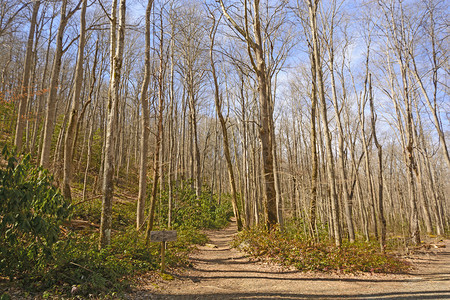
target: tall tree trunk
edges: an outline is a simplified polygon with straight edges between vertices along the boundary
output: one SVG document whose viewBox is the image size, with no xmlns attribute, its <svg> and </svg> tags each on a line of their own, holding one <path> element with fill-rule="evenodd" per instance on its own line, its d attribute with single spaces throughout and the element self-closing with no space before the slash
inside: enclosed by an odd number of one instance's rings
<svg viewBox="0 0 450 300">
<path fill-rule="evenodd" d="M 371 119 L 372 131 L 375 145 L 378 151 L 378 213 L 378 221 L 380 228 L 380 234 L 379 239 L 381 252 L 385 254 L 386 240 L 386 222 L 384 210 L 383 197 L 383 190 L 384 186 L 383 181 L 383 160 L 382 147 L 378 140 L 376 132 L 376 118 L 375 114 L 373 97 L 372 88 L 372 84 L 371 75 L 369 72 L 368 76 L 369 90 L 369 101 L 371 113 Z"/>
<path fill-rule="evenodd" d="M 268 231 L 277 223 L 277 216 L 276 197 L 274 173 L 273 165 L 274 159 L 272 150 L 274 142 L 271 137 L 273 128 L 271 128 L 271 118 L 273 118 L 270 108 L 269 88 L 268 83 L 269 80 L 266 67 L 262 42 L 260 17 L 259 12 L 259 0 L 254 0 L 253 4 L 254 16 L 253 31 L 254 29 L 255 43 L 254 48 L 256 60 L 256 66 L 255 70 L 258 83 L 258 89 L 260 109 L 260 130 L 259 130 L 262 149 L 262 156 L 266 201 L 265 212 Z"/>
<path fill-rule="evenodd" d="M 249 145 L 248 139 L 247 110 L 244 92 L 244 75 L 240 71 L 240 96 L 242 103 L 241 102 L 242 125 L 242 133 L 243 153 L 242 157 L 243 169 L 244 193 L 244 212 L 245 220 L 244 224 L 246 229 L 250 229 L 251 219 L 251 214 L 250 191 L 250 172 L 248 152 Z"/>
<path fill-rule="evenodd" d="M 400 54 L 399 62 L 401 69 L 401 73 L 403 88 L 403 98 L 406 110 L 405 120 L 406 124 L 406 136 L 407 142 L 405 152 L 405 162 L 407 166 L 408 170 L 407 174 L 409 184 L 410 202 L 411 216 L 410 225 L 410 230 L 412 242 L 416 245 L 420 245 L 420 232 L 418 212 L 417 201 L 417 196 L 415 184 L 414 179 L 414 173 L 417 167 L 416 164 L 413 151 L 413 119 L 411 106 L 409 89 L 406 72 L 402 59 Z"/>
<path fill-rule="evenodd" d="M 36 151 L 39 158 L 41 153 L 40 147 L 42 136 L 40 136 L 39 141 L 37 137 L 40 125 L 41 113 L 44 105 L 44 97 L 41 93 L 38 97 L 38 109 L 35 122 L 34 128 L 33 139 L 31 147 L 31 152 L 34 153 L 36 144 L 37 142 L 37 147 Z M 41 84 L 39 89 L 42 91 L 45 88 L 47 79 L 47 74 L 49 62 L 50 50 L 52 40 L 49 37 L 47 45 L 44 67 L 42 74 Z M 50 22 L 49 28 L 49 36 L 52 37 L 52 33 L 54 18 L 52 18 Z"/>
<path fill-rule="evenodd" d="M 85 171 L 83 183 L 83 201 L 85 200 L 86 196 L 87 183 L 88 173 L 90 165 L 92 153 L 92 146 L 93 138 L 95 123 L 95 118 L 97 110 L 98 104 L 98 100 L 99 96 L 97 92 L 94 106 L 92 110 L 92 119 L 90 123 L 90 127 L 87 139 L 88 139 L 87 146 L 87 154 Z M 94 61 L 92 69 L 91 85 L 89 95 L 89 99 L 92 99 L 94 92 L 96 81 L 96 74 L 95 74 L 97 67 L 97 56 L 99 47 L 99 43 L 97 40 L 96 47 Z M 100 65 L 103 66 L 103 60 Z M 99 69 L 102 70 L 102 68 Z M 81 162 L 81 157 L 80 160 Z"/>
<path fill-rule="evenodd" d="M 150 206 L 149 216 L 147 222 L 147 226 L 145 238 L 147 244 L 149 243 L 150 233 L 153 228 L 154 214 L 156 205 L 157 197 L 157 193 L 158 181 L 161 174 L 159 173 L 160 169 L 160 156 L 162 151 L 163 133 L 163 118 L 165 97 L 164 90 L 164 84 L 166 68 L 166 65 L 164 61 L 164 50 L 163 37 L 164 35 L 162 23 L 162 17 L 160 27 L 161 31 L 159 55 L 160 63 L 159 67 L 158 86 L 158 102 L 157 129 L 155 150 L 154 159 L 154 165 L 153 182 Z"/>
<path fill-rule="evenodd" d="M 367 53 L 365 65 L 365 72 L 364 89 L 363 96 L 358 98 L 358 109 L 360 121 L 361 127 L 360 125 L 362 143 L 363 147 L 365 162 L 365 167 L 367 187 L 369 196 L 368 197 L 370 204 L 372 214 L 372 218 L 374 223 L 374 232 L 376 239 L 379 239 L 378 226 L 378 220 L 376 214 L 375 194 L 375 190 L 374 183 L 372 175 L 372 171 L 370 163 L 370 146 L 372 137 L 374 132 L 372 131 L 369 137 L 366 139 L 365 127 L 365 109 L 367 101 L 370 97 L 370 91 L 368 87 L 369 83 L 369 79 L 370 73 L 369 74 L 370 43 L 367 46 Z"/>
<path fill-rule="evenodd" d="M 311 175 L 310 214 L 310 229 L 313 237 L 316 235 L 316 227 L 317 205 L 317 188 L 318 166 L 317 141 L 316 118 L 317 113 L 316 113 L 318 98 L 317 100 L 317 95 L 316 66 L 314 62 L 314 55 L 311 53 L 310 57 L 311 63 L 312 86 L 311 95 L 311 118 L 310 122 L 311 134 L 310 132 L 311 140 L 311 151 L 312 171 Z"/>
<path fill-rule="evenodd" d="M 271 82 L 269 79 L 268 82 L 269 108 L 270 113 L 269 124 L 270 124 L 269 129 L 270 127 L 272 145 L 273 167 L 274 179 L 274 183 L 276 199 L 276 203 L 277 221 L 281 229 L 283 225 L 283 202 L 280 179 L 280 175 L 278 163 L 276 138 L 275 131 L 275 126 L 273 120 L 273 116 L 275 101 L 276 86 L 275 85 L 273 97 L 271 91 L 272 90 L 271 86 Z"/>
<path fill-rule="evenodd" d="M 415 173 L 416 178 L 418 186 L 421 196 L 420 198 L 422 203 L 421 203 L 423 215 L 423 219 L 425 224 L 426 231 L 428 235 L 431 235 L 433 231 L 431 216 L 428 198 L 426 191 L 426 186 L 423 175 L 423 166 L 422 161 L 420 158 L 428 155 L 427 150 L 425 139 L 423 137 L 424 134 L 417 99 L 414 101 L 416 110 L 416 123 L 413 130 L 413 136 L 417 145 L 417 149 L 423 148 L 416 153 L 418 153 L 417 158 Z"/>
<path fill-rule="evenodd" d="M 171 29 L 170 60 L 170 77 L 169 98 L 170 96 L 169 113 L 168 127 L 169 133 L 169 150 L 168 183 L 168 228 L 171 229 L 172 225 L 172 214 L 174 201 L 173 196 L 173 192 L 174 170 L 177 170 L 176 166 L 178 160 L 174 163 L 175 144 L 176 133 L 175 129 L 176 127 L 174 115 L 176 113 L 174 109 L 175 104 L 174 85 L 174 70 L 175 66 L 174 55 L 174 28 L 172 25 Z"/>
<path fill-rule="evenodd" d="M 430 28 L 426 31 L 430 35 L 431 43 L 431 58 L 433 67 L 432 72 L 433 101 L 432 102 L 426 90 L 426 85 L 419 74 L 418 68 L 416 62 L 416 57 L 411 48 L 407 49 L 412 63 L 412 69 L 409 65 L 407 66 L 417 81 L 417 82 L 429 108 L 433 117 L 433 122 L 439 137 L 440 146 L 448 167 L 450 168 L 450 159 L 444 131 L 442 127 L 442 123 L 439 118 L 437 105 L 438 79 L 438 74 L 439 66 L 437 61 L 436 38 L 435 28 L 436 26 L 436 21 L 434 15 L 434 8 L 427 5 L 427 16 L 429 16 L 429 24 Z"/>
<path fill-rule="evenodd" d="M 229 148 L 229 144 L 227 128 L 226 122 L 223 116 L 222 111 L 222 101 L 219 89 L 220 89 L 215 68 L 214 55 L 213 51 L 214 51 L 215 36 L 217 27 L 215 19 L 213 17 L 213 25 L 210 34 L 210 38 L 211 42 L 210 47 L 210 58 L 211 70 L 213 78 L 214 86 L 214 96 L 215 104 L 217 115 L 219 119 L 222 131 L 223 141 L 223 148 L 225 156 L 229 178 L 229 180 L 232 192 L 232 205 L 235 218 L 236 218 L 238 231 L 242 231 L 242 224 L 241 215 L 238 206 L 237 201 L 237 193 L 235 180 L 231 158 Z"/>
<path fill-rule="evenodd" d="M 260 124 L 259 133 L 262 150 L 262 156 L 264 187 L 266 226 L 270 231 L 277 222 L 277 211 L 274 172 L 274 159 L 272 150 L 273 148 L 272 132 L 271 121 L 272 116 L 270 106 L 270 93 L 269 89 L 270 75 L 266 66 L 261 29 L 260 0 L 253 0 L 252 14 L 253 26 L 253 34 L 249 33 L 247 23 L 245 28 L 241 28 L 228 13 L 224 5 L 222 0 L 219 1 L 224 15 L 241 36 L 246 40 L 248 46 L 250 59 L 257 79 L 260 114 Z M 247 1 L 245 1 L 244 12 L 246 16 L 248 12 Z M 254 59 L 250 49 L 253 51 L 255 57 Z M 254 36 L 254 41 L 250 36 Z"/>
<path fill-rule="evenodd" d="M 38 0 L 34 2 L 27 43 L 24 67 L 22 84 L 20 92 L 18 112 L 15 137 L 14 143 L 19 153 L 22 149 L 23 137 L 23 132 L 25 124 L 26 116 L 26 110 L 28 103 L 28 95 L 30 83 L 30 72 L 32 63 L 33 49 L 33 45 L 35 30 L 36 29 L 37 17 L 41 2 L 42 1 Z"/>
<path fill-rule="evenodd" d="M 349 240 L 352 244 L 355 240 L 355 234 L 353 225 L 352 210 L 349 194 L 347 170 L 345 164 L 344 133 L 341 115 L 342 108 L 339 107 L 337 96 L 336 87 L 334 63 L 334 41 L 333 37 L 334 33 L 334 12 L 333 15 L 333 20 L 330 28 L 328 46 L 329 60 L 329 67 L 331 80 L 332 98 L 335 109 L 336 121 L 338 129 L 338 157 L 339 165 L 342 181 L 342 191 L 345 216 L 349 236 Z M 345 86 L 342 82 L 343 91 L 343 98 L 345 101 Z"/>
<path fill-rule="evenodd" d="M 140 92 L 142 109 L 141 120 L 140 158 L 139 181 L 139 190 L 137 206 L 136 221 L 136 226 L 138 231 L 144 223 L 145 204 L 146 200 L 147 178 L 148 145 L 149 133 L 149 121 L 150 117 L 149 113 L 148 96 L 148 89 L 150 78 L 150 70 L 151 66 L 150 59 L 150 40 L 151 12 L 153 0 L 148 0 L 145 18 L 145 50 L 144 73 L 143 81 Z"/>
<path fill-rule="evenodd" d="M 332 149 L 331 133 L 328 125 L 326 101 L 325 96 L 323 77 L 320 55 L 319 46 L 317 24 L 316 16 L 317 12 L 317 5 L 318 1 L 314 0 L 309 0 L 308 2 L 310 22 L 312 38 L 314 63 L 315 64 L 317 83 L 318 92 L 320 103 L 320 108 L 324 132 L 324 136 L 327 155 L 327 169 L 331 200 L 331 211 L 333 223 L 335 244 L 339 247 L 341 244 L 341 237 L 338 207 L 338 198 L 336 190 L 335 173 L 335 167 Z"/>
<path fill-rule="evenodd" d="M 401 1 L 398 8 L 400 15 L 394 15 L 394 11 L 396 7 L 392 4 L 387 4 L 380 2 L 383 11 L 388 25 L 388 40 L 389 45 L 396 55 L 401 81 L 401 97 L 403 101 L 404 110 L 401 114 L 400 111 L 398 100 L 392 97 L 395 106 L 399 124 L 404 121 L 405 130 L 402 132 L 403 144 L 403 156 L 405 164 L 407 168 L 407 179 L 409 192 L 410 208 L 410 232 L 412 244 L 420 245 L 420 235 L 419 220 L 417 204 L 417 194 L 414 179 L 414 173 L 416 169 L 416 165 L 413 148 L 414 148 L 413 129 L 413 119 L 411 105 L 411 93 L 407 73 L 409 62 L 409 55 L 405 55 L 405 45 L 410 42 L 406 40 L 405 33 L 405 23 L 404 12 Z M 390 73 L 391 89 L 394 89 L 394 75 L 390 65 L 390 58 L 388 54 L 388 67 Z"/>
<path fill-rule="evenodd" d="M 79 111 L 78 113 L 79 107 L 83 77 L 84 48 L 85 46 L 86 22 L 86 18 L 87 0 L 83 0 L 80 18 L 80 32 L 77 62 L 75 71 L 74 86 L 69 122 L 67 128 L 64 146 L 64 172 L 62 188 L 63 194 L 66 199 L 71 200 L 71 192 L 70 188 L 72 173 L 72 169 L 73 159 L 72 154 L 74 147 L 76 133 L 75 132 L 78 125 Z"/>
<path fill-rule="evenodd" d="M 42 150 L 41 154 L 40 163 L 44 168 L 50 168 L 50 153 L 53 134 L 55 125 L 57 92 L 63 52 L 63 37 L 65 28 L 69 19 L 76 11 L 81 3 L 81 1 L 76 8 L 71 11 L 66 15 L 68 0 L 63 0 L 62 2 L 60 18 L 60 23 L 56 38 L 56 46 L 49 88 L 49 93 L 47 99 L 47 107 L 45 119 Z"/>
<path fill-rule="evenodd" d="M 84 201 L 86 200 L 87 184 L 88 177 L 89 171 L 92 155 L 92 148 L 93 136 L 95 124 L 95 119 L 93 118 L 92 122 L 91 122 L 89 131 L 88 135 L 87 148 L 87 152 L 86 165 L 84 173 L 83 186 L 82 200 Z M 95 114 L 97 110 L 97 103 L 96 103 L 93 109 L 93 111 L 92 115 L 95 116 Z"/>
<path fill-rule="evenodd" d="M 196 105 L 196 97 L 193 86 L 194 79 L 192 74 L 188 77 L 190 77 L 191 85 L 188 97 L 190 114 L 191 130 L 191 140 L 190 138 L 191 146 L 191 176 L 195 178 L 195 189 L 197 197 L 199 198 L 201 194 L 201 185 L 202 187 L 201 178 L 201 165 L 200 152 L 198 140 L 198 127 Z"/>
<path fill-rule="evenodd" d="M 113 0 L 112 4 L 111 21 L 111 48 L 114 54 L 114 58 L 112 64 L 112 72 L 110 82 L 110 87 L 107 112 L 108 114 L 105 144 L 104 168 L 103 177 L 103 189 L 102 208 L 100 229 L 99 248 L 101 249 L 107 247 L 111 241 L 112 219 L 112 212 L 113 190 L 114 186 L 113 181 L 114 163 L 115 161 L 113 156 L 114 150 L 114 133 L 116 129 L 116 122 L 119 98 L 120 81 L 122 68 L 124 43 L 125 27 L 126 0 L 120 0 L 119 7 L 119 20 L 117 41 L 115 40 L 116 34 L 116 23 L 117 19 L 116 14 L 117 4 L 117 0 Z"/>
</svg>

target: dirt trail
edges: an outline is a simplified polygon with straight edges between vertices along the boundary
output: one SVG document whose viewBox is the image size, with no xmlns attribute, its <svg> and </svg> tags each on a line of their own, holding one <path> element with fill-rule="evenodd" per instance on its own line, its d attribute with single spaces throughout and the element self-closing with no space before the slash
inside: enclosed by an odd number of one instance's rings
<svg viewBox="0 0 450 300">
<path fill-rule="evenodd" d="M 446 247 L 433 250 L 427 254 L 416 257 L 414 270 L 408 275 L 346 275 L 308 274 L 284 269 L 280 267 L 252 261 L 243 253 L 230 248 L 229 244 L 236 229 L 235 224 L 231 224 L 226 230 L 209 232 L 210 243 L 216 247 L 204 246 L 190 256 L 193 267 L 186 270 L 181 274 L 176 275 L 174 280 L 168 280 L 142 286 L 132 295 L 132 299 L 287 299 L 450 299 L 450 242 L 446 240 Z"/>
</svg>

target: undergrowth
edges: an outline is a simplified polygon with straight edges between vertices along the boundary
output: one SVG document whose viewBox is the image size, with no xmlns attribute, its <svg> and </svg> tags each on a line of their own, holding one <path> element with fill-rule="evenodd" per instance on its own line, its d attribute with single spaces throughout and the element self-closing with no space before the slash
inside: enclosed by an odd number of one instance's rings
<svg viewBox="0 0 450 300">
<path fill-rule="evenodd" d="M 353 243 L 344 242 L 341 247 L 336 247 L 331 240 L 325 239 L 318 242 L 290 233 L 282 232 L 278 230 L 273 230 L 269 232 L 262 227 L 258 227 L 250 230 L 246 230 L 237 235 L 234 241 L 234 247 L 239 247 L 253 257 L 271 261 L 275 263 L 279 263 L 285 266 L 292 266 L 301 271 L 312 271 L 331 272 L 335 271 L 345 273 L 369 272 L 378 273 L 403 273 L 409 269 L 409 265 L 405 262 L 394 256 L 380 253 L 378 243 L 357 242 Z"/>
<path fill-rule="evenodd" d="M 127 292 L 133 283 L 134 276 L 159 269 L 160 261 L 160 243 L 150 243 L 147 247 L 141 235 L 132 226 L 125 231 L 115 235 L 110 246 L 102 250 L 97 250 L 98 238 L 98 233 L 72 233 L 63 240 L 55 245 L 53 261 L 48 263 L 46 271 L 37 273 L 33 276 L 28 276 L 22 279 L 22 285 L 32 292 L 47 291 L 54 295 L 74 295 L 86 296 L 93 295 L 102 296 Z M 181 231 L 179 235 L 178 241 L 170 244 L 166 253 L 166 261 L 169 266 L 184 266 L 187 262 L 187 257 L 191 243 L 202 242 L 202 238 L 191 232 Z"/>
<path fill-rule="evenodd" d="M 105 249 L 98 250 L 98 225 L 100 221 L 101 204 L 99 199 L 87 202 L 74 199 L 75 206 L 65 200 L 54 183 L 54 178 L 41 168 L 34 166 L 29 155 L 19 157 L 5 148 L 2 153 L 4 163 L 0 168 L 0 278 L 6 278 L 19 285 L 29 293 L 38 293 L 43 297 L 98 297 L 119 296 L 128 290 L 137 275 L 159 270 L 160 264 L 160 243 L 152 243 L 146 245 L 143 232 L 136 232 L 135 225 L 136 202 L 131 199 L 120 201 L 114 204 L 112 218 L 113 229 L 111 245 Z M 231 215 L 231 206 L 226 200 L 212 209 L 209 205 L 214 199 L 208 190 L 198 198 L 192 189 L 186 185 L 176 191 L 173 215 L 174 220 L 172 228 L 177 230 L 178 238 L 176 242 L 170 242 L 166 251 L 166 264 L 168 269 L 188 265 L 188 255 L 194 244 L 204 244 L 208 239 L 199 229 L 220 227 L 225 225 Z M 155 231 L 167 228 L 167 199 L 163 190 L 155 222 Z M 74 219 L 84 221 L 77 227 Z M 0 290 L 0 298 L 9 296 Z"/>
</svg>

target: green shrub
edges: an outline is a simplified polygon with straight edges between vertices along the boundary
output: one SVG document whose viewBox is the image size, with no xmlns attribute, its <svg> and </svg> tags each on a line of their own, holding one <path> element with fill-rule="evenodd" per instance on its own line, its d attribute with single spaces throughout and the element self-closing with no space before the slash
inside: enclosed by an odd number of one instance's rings
<svg viewBox="0 0 450 300">
<path fill-rule="evenodd" d="M 115 230 L 111 245 L 102 251 L 97 250 L 98 244 L 98 231 L 89 229 L 72 231 L 68 228 L 64 228 L 63 223 L 67 226 L 70 216 L 99 223 L 100 219 L 101 201 L 88 202 L 73 206 L 66 202 L 58 190 L 53 184 L 53 179 L 46 170 L 33 166 L 29 155 L 24 156 L 20 161 L 5 148 L 3 154 L 5 161 L 0 161 L 0 187 L 0 276 L 7 276 L 14 279 L 30 292 L 44 292 L 43 297 L 63 295 L 68 296 L 78 295 L 86 298 L 91 294 L 99 296 L 117 295 L 128 289 L 135 275 L 159 269 L 160 263 L 160 243 L 151 243 L 146 247 L 142 233 L 136 232 L 135 223 L 136 204 L 124 202 L 113 205 L 113 226 Z M 224 200 L 220 206 L 208 191 L 198 198 L 188 184 L 176 190 L 176 204 L 174 208 L 174 223 L 178 233 L 178 241 L 170 243 L 166 253 L 167 268 L 188 264 L 188 252 L 192 249 L 192 244 L 204 244 L 208 239 L 198 229 L 224 226 L 231 215 L 231 204 Z M 164 192 L 158 208 L 159 224 L 167 224 L 167 196 Z M 63 227 L 65 234 L 60 234 Z"/>
<path fill-rule="evenodd" d="M 64 294 L 69 295 L 73 286 L 77 286 L 77 294 L 82 296 L 95 295 L 105 295 L 113 293 L 119 294 L 128 290 L 132 282 L 133 276 L 155 270 L 160 269 L 160 243 L 151 243 L 147 246 L 142 235 L 135 230 L 134 226 L 130 226 L 126 231 L 119 232 L 113 236 L 111 245 L 107 248 L 100 251 L 97 250 L 98 232 L 86 235 L 73 233 L 64 243 L 58 243 L 54 250 L 56 254 L 54 262 L 48 268 L 47 272 L 35 280 L 35 290 L 44 290 L 51 289 L 54 294 Z M 166 253 L 166 263 L 168 267 L 183 266 L 188 263 L 188 254 L 193 243 L 206 243 L 206 236 L 193 229 L 178 231 L 178 241 L 169 243 Z"/>
<path fill-rule="evenodd" d="M 221 228 L 227 225 L 231 216 L 233 215 L 230 198 L 226 198 L 219 204 L 212 193 L 208 189 L 205 185 L 199 198 L 188 181 L 174 188 L 173 197 L 174 201 L 172 215 L 172 224 L 173 228 L 192 228 L 196 229 L 217 228 Z M 163 190 L 161 197 L 161 205 L 158 209 L 157 214 L 161 224 L 167 224 L 168 208 L 168 190 Z"/>
<path fill-rule="evenodd" d="M 157 267 L 158 248 L 154 244 L 146 247 L 141 239 L 137 238 L 137 233 L 133 230 L 119 235 L 112 240 L 111 246 L 101 251 L 97 250 L 98 233 L 85 235 L 73 233 L 63 242 L 55 244 L 54 250 L 55 256 L 53 262 L 48 264 L 46 272 L 35 278 L 28 284 L 34 291 L 51 290 L 55 294 L 63 294 L 70 295 L 72 287 L 76 287 L 76 294 L 84 296 L 92 295 L 103 295 L 125 291 L 130 285 L 129 277 L 138 272 L 153 270 Z"/>
<path fill-rule="evenodd" d="M 10 153 L 5 146 L 2 153 L 7 165 L 0 169 L 0 269 L 3 275 L 11 278 L 23 276 L 45 268 L 46 263 L 51 257 L 52 246 L 58 241 L 61 223 L 70 217 L 71 210 L 69 203 L 65 201 L 59 191 L 53 184 L 53 179 L 46 170 L 32 165 L 30 155 L 25 155 L 20 161 L 15 157 L 14 153 Z"/>
<path fill-rule="evenodd" d="M 392 273 L 401 273 L 406 271 L 410 267 L 407 263 L 393 256 L 382 254 L 378 252 L 378 244 L 374 243 L 349 243 L 345 242 L 341 247 L 336 247 L 331 240 L 326 240 L 319 242 L 314 242 L 311 240 L 295 238 L 291 232 L 287 233 L 276 230 L 267 232 L 264 228 L 261 227 L 241 232 L 234 241 L 234 247 L 240 247 L 252 256 L 269 260 L 288 266 L 293 266 L 302 271 L 337 271 L 346 273 L 363 272 Z"/>
</svg>

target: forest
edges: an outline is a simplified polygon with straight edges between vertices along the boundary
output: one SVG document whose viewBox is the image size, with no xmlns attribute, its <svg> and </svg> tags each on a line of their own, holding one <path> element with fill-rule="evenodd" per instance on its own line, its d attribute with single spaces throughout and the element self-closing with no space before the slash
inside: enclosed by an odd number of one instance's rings
<svg viewBox="0 0 450 300">
<path fill-rule="evenodd" d="M 232 216 L 243 242 L 264 234 L 269 239 L 288 238 L 339 249 L 368 249 L 383 258 L 391 249 L 413 249 L 429 238 L 448 236 L 450 228 L 450 157 L 447 144 L 450 125 L 448 3 L 444 0 L 281 0 L 156 0 L 0 0 L 0 145 L 3 150 L 0 162 L 0 276 L 41 291 L 53 286 L 55 292 L 68 293 L 73 284 L 82 286 L 83 293 L 107 293 L 104 288 L 122 290 L 124 275 L 158 269 L 159 247 L 148 241 L 151 230 L 176 229 L 180 239 L 168 252 L 168 265 L 184 265 L 191 245 L 205 242 L 202 228 L 224 228 Z M 381 265 L 380 273 L 407 268 L 400 265 L 391 268 Z M 319 263 L 301 268 L 324 270 Z M 377 269 L 369 264 L 356 270 Z"/>
</svg>

